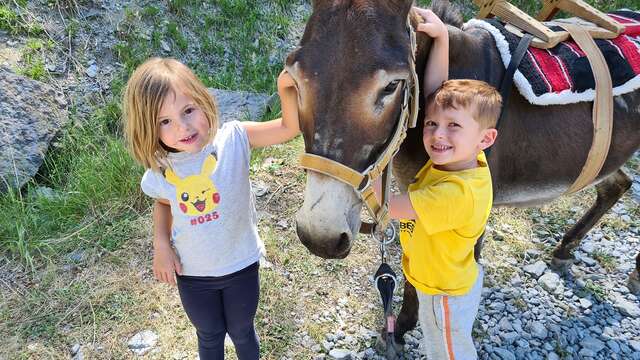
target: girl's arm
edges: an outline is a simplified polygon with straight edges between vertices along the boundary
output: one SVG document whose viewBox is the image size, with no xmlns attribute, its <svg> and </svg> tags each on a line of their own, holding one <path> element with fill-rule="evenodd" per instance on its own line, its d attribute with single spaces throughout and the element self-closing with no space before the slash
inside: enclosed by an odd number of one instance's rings
<svg viewBox="0 0 640 360">
<path fill-rule="evenodd" d="M 176 284 L 175 273 L 181 274 L 182 270 L 180 261 L 171 245 L 170 240 L 172 218 L 170 206 L 168 201 L 164 199 L 157 199 L 154 204 L 153 213 L 153 246 L 154 250 L 153 263 L 153 269 L 154 275 L 159 281 L 174 285 Z"/>
<path fill-rule="evenodd" d="M 278 78 L 278 92 L 281 99 L 282 118 L 264 122 L 242 122 L 241 124 L 245 127 L 250 144 L 252 148 L 268 146 L 285 142 L 296 136 L 300 131 L 299 127 L 297 93 L 293 79 L 287 72 L 283 71 Z"/>
<path fill-rule="evenodd" d="M 449 41 L 448 30 L 445 24 L 430 10 L 418 8 L 414 8 L 417 13 L 426 21 L 418 25 L 417 30 L 427 34 L 434 39 L 425 68 L 424 81 L 424 94 L 425 98 L 435 91 L 442 83 L 448 79 L 449 65 Z"/>
</svg>

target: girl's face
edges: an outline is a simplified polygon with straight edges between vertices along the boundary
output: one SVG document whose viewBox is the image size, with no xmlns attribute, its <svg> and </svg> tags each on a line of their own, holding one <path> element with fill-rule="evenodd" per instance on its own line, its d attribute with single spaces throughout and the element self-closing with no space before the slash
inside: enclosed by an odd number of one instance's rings
<svg viewBox="0 0 640 360">
<path fill-rule="evenodd" d="M 177 151 L 182 152 L 196 153 L 202 150 L 208 141 L 210 128 L 205 114 L 197 105 L 190 96 L 186 95 L 181 89 L 177 88 L 166 96 L 161 107 L 157 121 L 159 122 L 159 138 L 164 145 Z"/>
</svg>

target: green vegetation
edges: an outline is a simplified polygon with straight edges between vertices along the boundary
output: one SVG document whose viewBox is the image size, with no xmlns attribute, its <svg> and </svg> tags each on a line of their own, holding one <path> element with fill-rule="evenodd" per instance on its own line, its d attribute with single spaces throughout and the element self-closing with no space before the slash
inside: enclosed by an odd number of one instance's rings
<svg viewBox="0 0 640 360">
<path fill-rule="evenodd" d="M 593 258 L 599 262 L 602 267 L 608 271 L 612 271 L 616 268 L 617 264 L 616 260 L 615 259 L 612 255 L 608 254 L 601 250 L 597 249 L 595 250 L 594 250 L 592 254 Z"/>
<path fill-rule="evenodd" d="M 21 9 L 17 11 L 6 5 L 0 5 L 0 30 L 4 30 L 13 35 L 17 35 L 22 34 L 32 36 L 37 36 L 43 33 L 43 29 L 41 25 L 32 21 L 26 20 L 22 13 Z M 24 6 L 23 1 L 19 1 L 18 5 Z"/>
</svg>

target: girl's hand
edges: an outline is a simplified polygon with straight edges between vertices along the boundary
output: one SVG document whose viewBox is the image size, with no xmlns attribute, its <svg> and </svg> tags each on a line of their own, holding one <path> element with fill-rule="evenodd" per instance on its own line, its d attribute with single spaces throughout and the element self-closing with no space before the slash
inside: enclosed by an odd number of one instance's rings
<svg viewBox="0 0 640 360">
<path fill-rule="evenodd" d="M 175 273 L 182 274 L 182 269 L 180 261 L 174 250 L 169 246 L 161 246 L 163 247 L 154 248 L 153 265 L 153 270 L 155 278 L 161 282 L 167 283 L 174 286 L 176 285 Z"/>
<path fill-rule="evenodd" d="M 418 15 L 420 15 L 425 21 L 424 23 L 418 24 L 417 30 L 427 34 L 431 37 L 435 39 L 441 38 L 448 35 L 448 31 L 446 26 L 435 13 L 429 9 L 425 9 L 414 7 L 414 9 Z"/>
</svg>

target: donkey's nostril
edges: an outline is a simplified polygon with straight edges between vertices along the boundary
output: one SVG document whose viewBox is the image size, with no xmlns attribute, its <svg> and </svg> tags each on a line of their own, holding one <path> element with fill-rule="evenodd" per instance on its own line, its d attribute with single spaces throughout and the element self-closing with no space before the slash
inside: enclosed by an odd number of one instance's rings
<svg viewBox="0 0 640 360">
<path fill-rule="evenodd" d="M 340 236 L 340 240 L 338 241 L 336 249 L 336 253 L 342 253 L 348 249 L 349 249 L 350 245 L 350 236 L 346 232 L 342 232 Z"/>
</svg>

